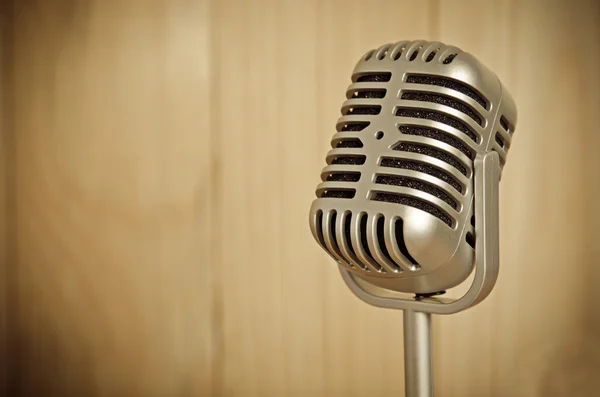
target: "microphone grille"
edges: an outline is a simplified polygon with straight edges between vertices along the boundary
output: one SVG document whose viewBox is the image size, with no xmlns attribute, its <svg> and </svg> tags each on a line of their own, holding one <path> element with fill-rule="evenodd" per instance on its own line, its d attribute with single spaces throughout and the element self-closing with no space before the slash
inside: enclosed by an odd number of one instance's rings
<svg viewBox="0 0 600 397">
<path fill-rule="evenodd" d="M 412 277 L 424 267 L 429 271 L 438 266 L 430 263 L 445 263 L 440 252 L 462 252 L 463 259 L 472 255 L 475 244 L 473 209 L 473 162 L 477 153 L 492 150 L 498 152 L 502 167 L 505 163 L 515 125 L 516 113 L 511 97 L 505 94 L 497 77 L 469 54 L 457 48 L 437 42 L 403 41 L 395 44 L 387 44 L 366 53 L 355 67 L 337 125 L 323 171 L 311 212 L 311 228 L 319 244 L 338 261 L 353 271 L 385 278 Z M 424 234 L 435 235 L 447 245 L 434 252 L 414 241 L 425 240 Z M 405 238 L 405 228 L 412 236 L 418 234 L 418 238 Z"/>
</svg>

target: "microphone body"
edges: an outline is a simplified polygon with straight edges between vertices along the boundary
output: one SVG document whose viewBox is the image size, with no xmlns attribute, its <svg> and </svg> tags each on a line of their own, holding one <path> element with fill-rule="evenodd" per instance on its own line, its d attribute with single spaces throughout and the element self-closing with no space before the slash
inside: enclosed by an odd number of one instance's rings
<svg viewBox="0 0 600 397">
<path fill-rule="evenodd" d="M 483 300 L 491 291 L 498 276 L 498 185 L 516 123 L 517 114 L 513 99 L 496 76 L 469 53 L 439 42 L 403 41 L 367 52 L 356 65 L 331 145 L 316 193 L 317 197 L 310 209 L 310 228 L 317 242 L 339 265 L 343 279 L 356 296 L 374 306 L 404 310 L 405 389 L 407 397 L 431 397 L 433 393 L 431 338 L 431 314 L 450 314 L 472 307 Z M 475 272 L 470 289 L 458 300 L 435 296 L 465 281 L 474 268 Z M 413 293 L 413 297 L 407 298 L 397 293 Z"/>
<path fill-rule="evenodd" d="M 516 123 L 516 104 L 496 75 L 470 54 L 442 43 L 418 40 L 387 44 L 365 54 L 356 65 L 331 145 L 316 193 L 317 197 L 310 208 L 310 228 L 316 240 L 344 270 L 378 288 L 427 296 L 452 288 L 465 281 L 474 268 L 477 239 L 474 205 L 474 164 L 477 156 L 493 151 L 498 153 L 500 168 L 504 166 Z"/>
</svg>

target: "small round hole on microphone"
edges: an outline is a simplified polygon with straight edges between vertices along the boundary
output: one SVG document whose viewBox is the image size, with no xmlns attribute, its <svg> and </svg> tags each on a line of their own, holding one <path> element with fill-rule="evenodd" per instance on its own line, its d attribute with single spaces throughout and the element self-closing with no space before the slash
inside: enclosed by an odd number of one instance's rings
<svg viewBox="0 0 600 397">
<path fill-rule="evenodd" d="M 402 47 L 401 49 L 397 51 L 393 58 L 394 61 L 398 60 L 401 56 L 404 51 L 405 51 L 405 47 Z"/>
<path fill-rule="evenodd" d="M 448 64 L 452 62 L 453 60 L 457 55 L 458 54 L 450 54 L 449 56 L 444 59 L 443 64 Z"/>
<path fill-rule="evenodd" d="M 384 134 L 384 132 L 382 131 L 378 131 L 375 133 L 375 137 L 377 140 L 381 140 L 383 138 Z"/>
<path fill-rule="evenodd" d="M 422 46 L 421 46 L 415 50 L 412 54 L 410 58 L 410 61 L 414 61 L 422 48 Z"/>
<path fill-rule="evenodd" d="M 389 48 L 389 46 L 380 51 L 377 58 L 379 59 L 377 60 L 382 60 L 387 56 Z"/>
<path fill-rule="evenodd" d="M 434 58 L 437 53 L 438 50 L 435 50 L 431 52 L 426 59 L 426 62 L 431 62 Z"/>
</svg>

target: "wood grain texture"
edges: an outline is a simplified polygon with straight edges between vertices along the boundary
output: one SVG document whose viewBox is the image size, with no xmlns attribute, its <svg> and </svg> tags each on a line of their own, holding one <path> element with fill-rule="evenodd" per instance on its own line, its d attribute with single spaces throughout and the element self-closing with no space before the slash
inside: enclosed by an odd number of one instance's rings
<svg viewBox="0 0 600 397">
<path fill-rule="evenodd" d="M 568 353 L 584 344 L 582 321 L 584 313 L 586 271 L 584 265 L 586 226 L 585 191 L 590 188 L 583 176 L 583 155 L 586 151 L 585 127 L 577 122 L 590 112 L 587 106 L 582 106 L 580 78 L 586 75 L 583 69 L 589 61 L 586 52 L 587 33 L 578 26 L 590 10 L 583 3 L 541 2 L 485 3 L 473 2 L 466 5 L 480 16 L 473 25 L 455 6 L 442 7 L 441 33 L 476 54 L 495 71 L 512 92 L 519 108 L 518 128 L 501 186 L 501 273 L 496 290 L 484 305 L 459 315 L 442 319 L 438 331 L 441 338 L 439 366 L 441 395 L 575 395 L 576 389 L 562 387 L 571 381 L 577 369 L 569 365 Z M 584 385 L 586 396 L 593 390 Z M 470 24 L 470 32 L 459 27 Z M 458 356 L 462 365 L 455 365 Z M 567 394 L 556 394 L 558 389 Z"/>
<path fill-rule="evenodd" d="M 600 390 L 600 312 L 593 293 L 600 287 L 600 239 L 596 229 L 600 221 L 600 134 L 600 77 L 600 6 L 593 1 L 377 1 L 189 0 L 14 0 L 2 29 L 0 73 L 5 84 L 0 115 L 0 267 L 7 278 L 0 280 L 1 333 L 14 336 L 4 364 L 10 371 L 10 396 L 134 396 L 297 397 L 403 395 L 402 314 L 362 304 L 345 286 L 334 264 L 313 241 L 306 218 L 354 63 L 369 49 L 395 40 L 420 38 L 445 41 L 473 53 L 496 72 L 515 97 L 520 117 L 501 185 L 501 276 L 491 298 L 468 312 L 434 319 L 436 397 L 525 396 L 593 396 Z"/>
<path fill-rule="evenodd" d="M 12 16 L 10 4 L 2 3 L 0 7 L 0 86 L 2 90 L 0 94 L 0 395 L 7 395 L 9 390 L 10 346 L 11 331 L 9 321 L 12 309 L 10 303 L 11 292 L 14 292 L 12 283 L 14 272 L 14 266 L 9 266 L 9 232 L 13 221 L 9 215 L 9 209 L 12 204 L 12 198 L 10 197 L 12 177 L 10 173 L 13 158 L 11 149 L 12 143 L 12 134 L 9 133 L 11 126 L 10 118 L 11 110 L 9 103 L 10 78 L 11 74 L 9 58 L 11 51 L 11 26 Z"/>
<path fill-rule="evenodd" d="M 211 313 L 211 257 L 210 234 L 211 219 L 210 116 L 209 22 L 206 3 L 182 1 L 141 2 L 67 1 L 26 1 L 16 6 L 14 68 L 19 71 L 15 84 L 15 130 L 17 165 L 18 270 L 19 396 L 176 396 L 210 395 L 212 342 Z"/>
<path fill-rule="evenodd" d="M 409 2 L 373 2 L 366 9 L 360 1 L 314 2 L 257 2 L 219 1 L 214 10 L 216 62 L 219 66 L 217 89 L 219 100 L 218 124 L 220 148 L 220 257 L 224 303 L 223 395 L 230 396 L 343 396 L 386 395 L 403 388 L 401 313 L 374 310 L 353 297 L 342 282 L 336 268 L 316 245 L 307 229 L 307 213 L 345 92 L 353 65 L 365 51 L 394 37 L 428 36 L 429 5 Z M 397 24 L 396 17 L 409 7 L 416 16 Z"/>
</svg>

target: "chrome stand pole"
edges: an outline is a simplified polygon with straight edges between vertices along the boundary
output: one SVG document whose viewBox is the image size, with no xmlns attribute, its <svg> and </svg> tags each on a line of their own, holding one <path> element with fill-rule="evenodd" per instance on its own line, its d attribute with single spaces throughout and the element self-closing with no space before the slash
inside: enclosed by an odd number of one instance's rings
<svg viewBox="0 0 600 397">
<path fill-rule="evenodd" d="M 431 313 L 419 312 L 411 310 L 404 310 L 404 354 L 405 376 L 405 387 L 406 397 L 433 397 L 432 351 L 431 342 Z"/>
</svg>

